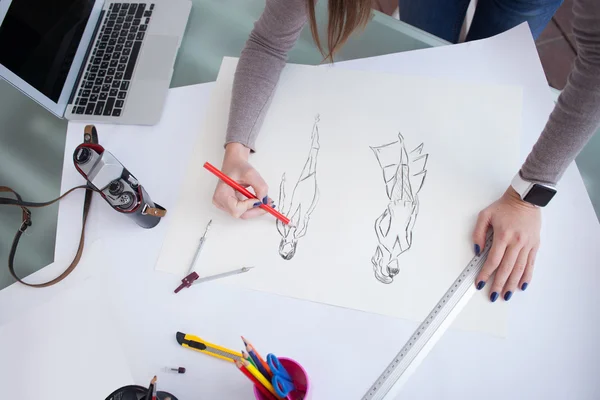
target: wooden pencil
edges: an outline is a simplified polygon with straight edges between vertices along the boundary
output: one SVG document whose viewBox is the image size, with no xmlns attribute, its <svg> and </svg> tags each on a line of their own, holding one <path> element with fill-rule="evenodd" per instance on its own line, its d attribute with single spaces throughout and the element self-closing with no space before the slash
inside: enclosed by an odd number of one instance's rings
<svg viewBox="0 0 600 400">
<path fill-rule="evenodd" d="M 152 400 L 157 400 L 157 378 L 155 375 L 153 379 L 154 381 L 154 386 L 152 392 Z"/>
<path fill-rule="evenodd" d="M 212 173 L 216 176 L 222 181 L 233 189 L 239 192 L 245 196 L 250 199 L 260 200 L 253 194 L 237 182 L 235 181 L 208 162 L 205 162 L 204 167 L 206 169 Z M 275 210 L 272 206 L 265 204 L 261 204 L 260 208 L 271 214 L 283 223 L 291 227 L 295 226 L 291 222 L 286 216 Z"/>
<path fill-rule="evenodd" d="M 277 400 L 277 398 L 268 391 L 266 387 L 261 384 L 247 369 L 242 363 L 241 361 L 236 361 L 235 363 L 238 368 L 253 384 L 263 395 L 266 399 L 271 400 Z"/>
<path fill-rule="evenodd" d="M 274 388 L 270 382 L 253 366 L 247 360 L 241 359 L 242 364 L 266 389 L 274 396 L 278 399 L 282 399 L 276 393 Z"/>
<path fill-rule="evenodd" d="M 249 355 L 246 351 L 242 350 L 241 353 L 242 351 L 243 358 L 244 358 L 250 362 L 254 367 L 258 367 L 257 366 L 254 361 Z"/>
<path fill-rule="evenodd" d="M 157 378 L 158 377 L 154 376 L 150 383 L 147 394 L 146 395 L 144 398 L 144 400 L 151 400 L 154 389 L 157 379 Z"/>
<path fill-rule="evenodd" d="M 272 378 L 273 374 L 267 363 L 261 356 L 253 345 L 242 336 L 241 338 L 246 346 L 246 349 L 250 355 L 254 354 L 256 356 L 258 361 L 262 366 L 267 373 L 268 374 L 267 378 Z"/>
<path fill-rule="evenodd" d="M 253 350 L 250 350 L 249 353 L 250 356 L 253 361 L 253 365 L 257 368 L 262 375 L 269 380 L 272 379 L 272 375 L 265 369 L 264 364 L 261 363 L 261 361 Z"/>
</svg>

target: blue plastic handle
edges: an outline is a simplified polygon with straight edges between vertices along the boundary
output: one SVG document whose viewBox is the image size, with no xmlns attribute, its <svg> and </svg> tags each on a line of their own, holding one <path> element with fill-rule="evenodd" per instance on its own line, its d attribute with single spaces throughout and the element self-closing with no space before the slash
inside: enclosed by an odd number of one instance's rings
<svg viewBox="0 0 600 400">
<path fill-rule="evenodd" d="M 289 393 L 295 389 L 295 387 L 292 381 L 291 377 L 287 371 L 282 365 L 279 360 L 276 356 L 272 354 L 267 354 L 267 363 L 273 374 L 272 383 L 275 390 L 277 394 L 281 397 L 286 397 Z"/>
<path fill-rule="evenodd" d="M 272 382 L 275 391 L 279 396 L 283 398 L 287 397 L 289 393 L 293 391 L 295 388 L 294 384 L 290 381 L 285 379 L 278 375 L 274 375 Z"/>
<path fill-rule="evenodd" d="M 274 375 L 278 375 L 287 380 L 291 382 L 292 379 L 287 371 L 282 365 L 278 358 L 273 354 L 268 354 L 267 357 L 267 363 L 269 366 Z"/>
</svg>

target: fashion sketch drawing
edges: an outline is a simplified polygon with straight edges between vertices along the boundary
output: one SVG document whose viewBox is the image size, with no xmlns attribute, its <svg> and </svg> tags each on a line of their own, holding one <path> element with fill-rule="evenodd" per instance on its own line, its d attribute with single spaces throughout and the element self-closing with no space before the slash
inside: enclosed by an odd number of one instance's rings
<svg viewBox="0 0 600 400">
<path fill-rule="evenodd" d="M 412 231 L 416 221 L 419 210 L 418 194 L 422 188 L 425 181 L 428 154 L 423 154 L 423 142 L 411 151 L 407 151 L 405 140 L 402 134 L 398 134 L 398 140 L 378 147 L 371 147 L 379 163 L 384 179 L 386 192 L 389 202 L 385 210 L 376 220 L 374 226 L 378 244 L 371 261 L 376 279 L 383 283 L 388 284 L 392 283 L 394 278 L 400 272 L 400 264 L 398 258 L 401 254 L 409 250 L 412 244 Z"/>
<path fill-rule="evenodd" d="M 287 202 L 286 191 L 286 173 L 283 174 L 280 186 L 279 197 L 280 211 L 290 219 L 292 225 L 286 225 L 278 220 L 276 223 L 277 229 L 281 237 L 279 248 L 279 253 L 282 258 L 286 260 L 291 260 L 295 255 L 299 239 L 306 235 L 311 216 L 317 205 L 319 197 L 319 191 L 317 179 L 317 159 L 320 147 L 319 142 L 319 132 L 318 128 L 319 118 L 319 114 L 315 118 L 311 135 L 311 143 L 307 159 L 291 194 L 291 198 Z"/>
</svg>

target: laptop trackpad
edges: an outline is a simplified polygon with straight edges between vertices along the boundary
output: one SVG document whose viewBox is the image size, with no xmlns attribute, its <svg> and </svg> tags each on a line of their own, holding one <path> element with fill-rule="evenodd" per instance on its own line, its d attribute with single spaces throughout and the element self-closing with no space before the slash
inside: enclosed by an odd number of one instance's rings
<svg viewBox="0 0 600 400">
<path fill-rule="evenodd" d="M 173 36 L 149 35 L 143 45 L 133 79 L 148 80 L 169 80 L 177 49 L 178 38 Z"/>
</svg>

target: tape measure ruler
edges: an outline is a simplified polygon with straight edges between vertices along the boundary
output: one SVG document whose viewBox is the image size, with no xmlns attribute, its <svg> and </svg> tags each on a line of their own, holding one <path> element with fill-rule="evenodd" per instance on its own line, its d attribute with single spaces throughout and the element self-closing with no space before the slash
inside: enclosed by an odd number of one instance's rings
<svg viewBox="0 0 600 400">
<path fill-rule="evenodd" d="M 414 371 L 464 307 L 476 291 L 474 281 L 481 270 L 488 256 L 492 241 L 492 234 L 490 230 L 486 239 L 485 245 L 480 254 L 472 259 L 425 319 L 411 336 L 404 346 L 363 397 L 362 400 L 393 400 L 410 375 Z"/>
</svg>

